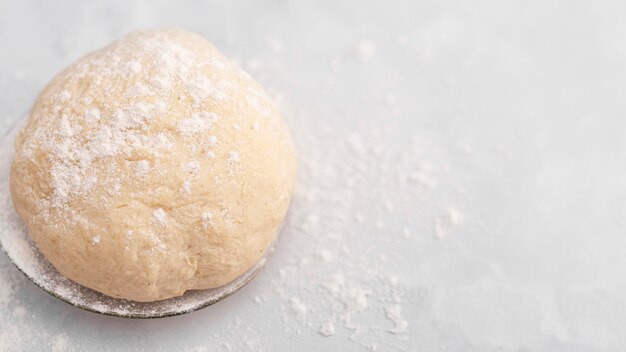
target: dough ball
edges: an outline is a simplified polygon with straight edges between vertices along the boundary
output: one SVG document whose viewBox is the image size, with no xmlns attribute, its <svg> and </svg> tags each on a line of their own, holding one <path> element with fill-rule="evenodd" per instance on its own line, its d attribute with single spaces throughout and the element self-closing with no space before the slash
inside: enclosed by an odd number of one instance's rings
<svg viewBox="0 0 626 352">
<path fill-rule="evenodd" d="M 15 143 L 16 154 L 11 171 L 11 192 L 14 204 L 39 249 L 65 277 L 110 296 L 138 301 L 155 301 L 181 295 L 187 290 L 212 288 L 227 284 L 253 266 L 268 248 L 285 216 L 294 188 L 296 164 L 294 148 L 288 131 L 275 105 L 259 85 L 244 72 L 231 63 L 208 42 L 199 36 L 180 30 L 148 30 L 134 33 L 81 59 L 55 77 L 39 96 L 31 110 L 29 119 Z"/>
</svg>

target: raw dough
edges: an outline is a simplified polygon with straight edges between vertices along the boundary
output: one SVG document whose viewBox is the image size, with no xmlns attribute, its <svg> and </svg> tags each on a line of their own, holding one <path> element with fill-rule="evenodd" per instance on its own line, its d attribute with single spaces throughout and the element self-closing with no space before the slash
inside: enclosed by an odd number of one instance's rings
<svg viewBox="0 0 626 352">
<path fill-rule="evenodd" d="M 294 187 L 296 165 L 294 149 L 287 129 L 271 99 L 247 74 L 228 61 L 209 43 L 199 36 L 180 30 L 151 30 L 133 33 L 107 47 L 86 56 L 55 77 L 39 96 L 30 113 L 30 119 L 15 142 L 16 154 L 11 171 L 11 192 L 15 207 L 41 252 L 67 278 L 111 296 L 138 301 L 155 301 L 181 295 L 188 289 L 204 289 L 225 285 L 255 264 L 268 247 L 285 216 Z"/>
</svg>

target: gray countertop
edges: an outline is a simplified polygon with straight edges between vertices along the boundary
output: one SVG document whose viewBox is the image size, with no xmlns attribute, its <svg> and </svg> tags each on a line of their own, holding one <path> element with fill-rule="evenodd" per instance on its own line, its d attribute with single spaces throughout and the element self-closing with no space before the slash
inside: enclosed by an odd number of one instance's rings
<svg viewBox="0 0 626 352">
<path fill-rule="evenodd" d="M 174 26 L 201 33 L 258 79 L 278 100 L 296 140 L 300 161 L 298 190 L 283 235 L 267 268 L 250 284 L 221 303 L 191 314 L 161 320 L 127 320 L 87 313 L 58 301 L 27 281 L 0 254 L 0 350 L 19 351 L 137 351 L 296 351 L 618 351 L 626 349 L 626 103 L 626 3 L 618 1 L 286 1 L 142 1 L 0 1 L 0 127 L 2 131 L 29 109 L 38 92 L 54 74 L 79 57 L 135 29 Z"/>
</svg>

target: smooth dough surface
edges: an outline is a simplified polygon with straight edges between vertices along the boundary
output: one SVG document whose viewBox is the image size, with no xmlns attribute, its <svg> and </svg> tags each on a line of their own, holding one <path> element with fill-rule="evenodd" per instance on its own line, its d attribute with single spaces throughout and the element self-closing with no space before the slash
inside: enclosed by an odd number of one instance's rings
<svg viewBox="0 0 626 352">
<path fill-rule="evenodd" d="M 15 207 L 41 252 L 67 278 L 108 295 L 138 301 L 155 301 L 181 295 L 187 290 L 217 287 L 232 281 L 258 261 L 271 242 L 287 211 L 294 186 L 296 165 L 295 154 L 289 133 L 274 104 L 261 87 L 244 72 L 228 61 L 208 42 L 195 34 L 173 29 L 135 32 L 110 45 L 81 59 L 55 77 L 39 96 L 32 109 L 28 121 L 15 142 L 16 154 L 11 171 L 11 191 Z"/>
</svg>

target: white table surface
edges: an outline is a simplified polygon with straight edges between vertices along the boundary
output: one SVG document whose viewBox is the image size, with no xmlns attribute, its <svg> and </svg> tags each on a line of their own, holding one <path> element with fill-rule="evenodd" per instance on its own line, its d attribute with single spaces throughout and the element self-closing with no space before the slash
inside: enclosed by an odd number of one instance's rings
<svg viewBox="0 0 626 352">
<path fill-rule="evenodd" d="M 292 1 L 286 0 L 225 2 L 217 1 L 0 1 L 0 125 L 2 130 L 30 107 L 37 93 L 55 73 L 82 55 L 138 28 L 178 26 L 205 35 L 230 57 L 235 57 L 280 100 L 300 153 L 300 180 L 289 223 L 269 265 L 250 285 L 215 306 L 180 317 L 146 321 L 100 316 L 65 305 L 28 282 L 0 254 L 0 348 L 16 351 L 121 351 L 125 350 L 242 351 L 623 351 L 626 347 L 626 7 L 625 1 Z M 352 324 L 340 320 L 345 309 L 323 290 L 323 283 L 340 271 L 349 284 L 367 292 L 367 308 L 351 312 Z M 400 304 L 407 329 L 401 334 L 390 334 L 393 325 L 383 311 L 391 304 Z M 444 223 L 443 238 L 436 237 L 437 220 L 452 207 L 464 215 L 457 225 Z M 415 167 L 437 183 L 421 188 L 405 180 Z M 326 338 L 319 333 L 321 323 L 334 320 L 336 331 Z M 305 315 L 292 307 L 294 297 L 306 307 Z M 322 252 L 332 254 L 328 263 L 321 259 Z M 397 286 L 380 281 L 396 277 Z M 397 290 L 395 300 L 384 289 Z"/>
</svg>

